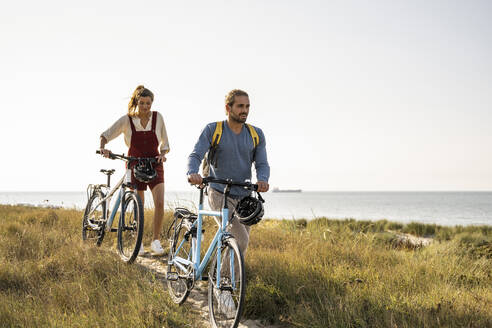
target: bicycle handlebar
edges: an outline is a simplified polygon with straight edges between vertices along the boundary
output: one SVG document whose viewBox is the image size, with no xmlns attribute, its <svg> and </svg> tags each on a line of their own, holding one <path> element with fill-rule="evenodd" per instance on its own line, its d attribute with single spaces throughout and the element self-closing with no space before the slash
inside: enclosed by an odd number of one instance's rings
<svg viewBox="0 0 492 328">
<path fill-rule="evenodd" d="M 120 159 L 130 161 L 128 162 L 135 161 L 142 161 L 140 160 L 148 161 L 151 163 L 157 163 L 157 159 L 153 157 L 138 157 L 126 156 L 123 154 L 115 154 L 111 152 L 110 151 L 109 158 L 112 159 Z M 96 150 L 96 154 L 101 154 L 102 156 L 102 152 L 100 150 Z"/>
<path fill-rule="evenodd" d="M 257 184 L 253 184 L 249 182 L 236 182 L 229 179 L 220 179 L 212 177 L 206 177 L 202 179 L 202 184 L 207 185 L 210 183 L 215 183 L 232 186 L 239 186 L 249 190 L 256 191 L 258 190 L 258 186 Z"/>
</svg>

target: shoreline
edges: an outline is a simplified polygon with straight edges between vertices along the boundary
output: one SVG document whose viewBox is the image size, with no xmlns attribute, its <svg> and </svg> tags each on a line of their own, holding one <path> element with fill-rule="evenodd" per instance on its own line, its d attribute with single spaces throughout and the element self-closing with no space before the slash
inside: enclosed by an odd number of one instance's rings
<svg viewBox="0 0 492 328">
<path fill-rule="evenodd" d="M 366 218 L 342 217 L 316 216 L 307 218 L 303 217 L 284 216 L 276 217 L 267 216 L 267 212 L 263 219 L 276 220 L 281 220 L 294 221 L 305 220 L 310 221 L 322 219 L 333 220 L 342 220 L 367 221 L 376 222 L 383 221 L 406 225 L 411 224 L 416 224 L 440 227 L 446 227 L 450 228 L 457 227 L 479 227 L 483 226 L 488 227 L 492 227 L 492 219 L 490 223 L 479 223 L 457 224 L 441 224 L 437 223 L 408 220 L 402 220 L 402 221 L 383 218 L 372 218 L 374 219 Z M 63 206 L 47 204 L 34 204 L 26 203 L 6 204 L 0 203 L 0 206 L 16 206 L 30 208 L 51 209 L 55 210 L 60 209 L 82 211 L 85 209 L 74 206 Z M 153 206 L 145 206 L 145 210 L 153 210 Z M 173 207 L 165 207 L 165 211 L 173 211 Z"/>
</svg>

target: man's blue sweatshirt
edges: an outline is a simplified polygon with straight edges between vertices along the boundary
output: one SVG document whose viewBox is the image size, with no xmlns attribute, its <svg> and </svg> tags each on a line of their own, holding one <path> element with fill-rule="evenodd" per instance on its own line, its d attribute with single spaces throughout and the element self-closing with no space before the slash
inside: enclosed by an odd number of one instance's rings
<svg viewBox="0 0 492 328">
<path fill-rule="evenodd" d="M 251 171 L 252 163 L 255 162 L 257 181 L 263 181 L 268 182 L 270 174 L 270 168 L 267 159 L 265 137 L 261 129 L 255 127 L 259 137 L 259 142 L 255 151 L 253 140 L 247 127 L 244 124 L 240 133 L 236 134 L 230 129 L 226 121 L 224 121 L 222 135 L 216 152 L 217 160 L 217 166 L 210 165 L 210 176 L 222 179 L 231 179 L 237 182 L 243 182 L 246 180 L 251 180 Z M 202 131 L 198 140 L 194 147 L 193 152 L 189 155 L 188 162 L 188 169 L 187 174 L 198 173 L 201 162 L 205 154 L 210 148 L 214 131 L 217 123 L 213 122 L 208 124 Z M 249 192 L 240 187 L 233 187 L 230 194 L 234 196 L 247 196 Z M 211 184 L 211 187 L 219 191 L 223 192 L 225 186 L 217 184 Z"/>
</svg>

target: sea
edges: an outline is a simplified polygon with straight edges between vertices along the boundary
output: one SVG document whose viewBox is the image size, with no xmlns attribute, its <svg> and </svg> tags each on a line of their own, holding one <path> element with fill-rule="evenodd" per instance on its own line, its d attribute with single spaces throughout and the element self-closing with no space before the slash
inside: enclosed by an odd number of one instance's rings
<svg viewBox="0 0 492 328">
<path fill-rule="evenodd" d="M 471 191 L 427 192 L 338 192 L 334 191 L 318 192 L 302 191 L 304 192 L 269 192 L 262 194 L 265 201 L 265 217 L 277 219 L 311 219 L 323 217 L 338 219 L 352 218 L 358 220 L 378 220 L 385 219 L 391 221 L 404 223 L 415 222 L 450 226 L 459 225 L 492 225 L 492 192 L 486 191 L 475 192 Z M 87 201 L 87 196 L 85 192 L 0 192 L 0 204 L 18 204 L 48 207 L 58 207 L 83 209 Z M 198 191 L 169 191 L 165 193 L 166 208 L 186 207 L 192 210 L 196 210 L 199 196 Z M 152 196 L 147 190 L 145 200 L 145 207 L 152 208 Z"/>
</svg>

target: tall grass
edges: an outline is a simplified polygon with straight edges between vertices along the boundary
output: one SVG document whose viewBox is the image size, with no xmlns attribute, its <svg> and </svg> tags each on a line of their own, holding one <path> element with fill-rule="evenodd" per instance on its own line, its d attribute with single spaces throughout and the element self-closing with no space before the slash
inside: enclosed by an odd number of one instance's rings
<svg viewBox="0 0 492 328">
<path fill-rule="evenodd" d="M 82 243 L 80 235 L 81 212 L 68 210 L 55 210 L 7 206 L 0 206 L 0 327 L 188 327 L 198 327 L 196 315 L 190 312 L 190 307 L 178 307 L 169 300 L 166 290 L 160 281 L 137 265 L 125 265 L 110 247 L 114 241 L 108 238 L 100 248 Z"/>
<path fill-rule="evenodd" d="M 249 282 L 247 293 L 246 316 L 260 318 L 269 323 L 286 323 L 296 327 L 492 327 L 492 227 L 445 228 L 432 225 L 418 228 L 427 233 L 432 229 L 436 234 L 446 230 L 449 236 L 424 248 L 395 248 L 390 238 L 381 238 L 382 235 L 392 235 L 388 230 L 410 231 L 415 232 L 416 224 L 405 226 L 383 221 L 367 221 L 318 219 L 311 221 L 264 221 L 253 229 L 246 259 Z"/>
<path fill-rule="evenodd" d="M 492 227 L 445 227 L 415 223 L 405 225 L 384 220 L 378 221 L 335 220 L 322 218 L 315 220 L 263 220 L 252 229 L 246 260 L 247 280 L 245 317 L 289 327 L 492 327 Z M 200 325 L 197 316 L 186 303 L 183 307 L 177 307 L 169 299 L 163 283 L 137 265 L 124 265 L 114 250 L 115 237 L 107 236 L 100 248 L 82 243 L 80 239 L 81 211 L 55 210 L 9 206 L 0 206 L 0 327 L 7 327 L 196 327 Z M 430 246 L 413 248 L 394 242 L 398 232 L 433 237 L 434 241 Z M 152 211 L 146 210 L 144 241 L 147 247 L 152 237 Z M 204 251 L 215 230 L 215 222 L 209 218 L 204 224 L 205 240 Z M 169 225 L 173 214 L 166 212 L 164 227 Z M 166 247 L 165 230 L 162 239 Z"/>
</svg>

